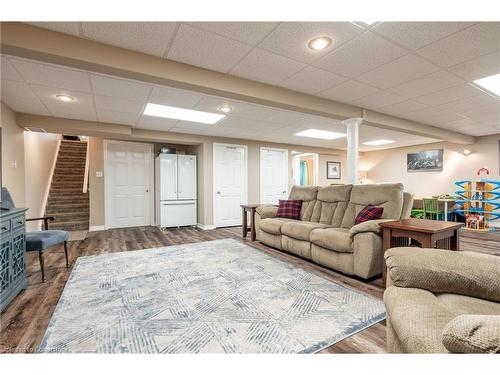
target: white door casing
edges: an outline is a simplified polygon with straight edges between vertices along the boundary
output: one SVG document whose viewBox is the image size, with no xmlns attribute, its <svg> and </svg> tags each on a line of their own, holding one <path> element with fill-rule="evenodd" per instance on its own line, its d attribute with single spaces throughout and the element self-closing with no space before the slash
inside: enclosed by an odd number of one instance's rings
<svg viewBox="0 0 500 375">
<path fill-rule="evenodd" d="M 288 157 L 288 150 L 284 149 L 271 148 L 261 147 L 260 152 L 260 203 L 267 204 L 277 204 L 280 199 L 286 199 L 288 195 L 289 178 L 288 173 L 289 164 Z"/>
<path fill-rule="evenodd" d="M 218 227 L 232 226 L 241 225 L 241 209 L 240 204 L 247 204 L 247 146 L 242 145 L 224 144 L 214 143 L 213 168 L 213 178 L 214 198 L 213 203 L 214 225 Z"/>
<path fill-rule="evenodd" d="M 152 179 L 153 175 L 153 149 L 151 144 L 114 141 L 106 140 L 104 144 L 104 155 L 105 159 L 104 168 L 105 198 L 105 228 L 114 228 L 151 225 L 152 221 L 153 205 Z"/>
</svg>

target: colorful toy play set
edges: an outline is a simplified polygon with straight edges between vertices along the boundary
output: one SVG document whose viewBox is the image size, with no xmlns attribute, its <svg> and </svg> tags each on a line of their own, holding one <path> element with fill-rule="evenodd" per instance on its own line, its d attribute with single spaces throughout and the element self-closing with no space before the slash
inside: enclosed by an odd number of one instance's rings
<svg viewBox="0 0 500 375">
<path fill-rule="evenodd" d="M 455 191 L 458 197 L 457 203 L 463 206 L 463 208 L 455 211 L 466 217 L 466 229 L 477 231 L 491 231 L 489 222 L 500 218 L 500 181 L 491 180 L 487 178 L 480 178 L 475 181 L 467 180 L 459 181 L 454 183 L 464 190 Z M 478 176 L 484 173 L 488 176 L 490 171 L 484 167 L 477 171 Z"/>
</svg>

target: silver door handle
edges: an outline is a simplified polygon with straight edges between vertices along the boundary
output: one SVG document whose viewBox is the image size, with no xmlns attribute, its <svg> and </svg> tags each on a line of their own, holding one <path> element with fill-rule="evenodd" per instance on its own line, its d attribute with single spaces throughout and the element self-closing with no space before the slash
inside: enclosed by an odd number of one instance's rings
<svg viewBox="0 0 500 375">
<path fill-rule="evenodd" d="M 222 192 L 218 191 L 215 193 L 220 195 L 221 193 Z"/>
<path fill-rule="evenodd" d="M 149 189 L 146 189 L 147 194 L 149 191 Z"/>
</svg>

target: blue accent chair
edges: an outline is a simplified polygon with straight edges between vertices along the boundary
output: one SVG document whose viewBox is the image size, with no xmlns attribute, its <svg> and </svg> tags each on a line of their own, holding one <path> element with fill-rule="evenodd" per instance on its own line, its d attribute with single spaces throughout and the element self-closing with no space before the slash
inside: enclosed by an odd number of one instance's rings
<svg viewBox="0 0 500 375">
<path fill-rule="evenodd" d="M 67 231 L 59 230 L 49 230 L 49 221 L 55 221 L 55 216 L 45 216 L 43 217 L 26 219 L 26 221 L 36 221 L 43 220 L 44 225 L 43 226 L 44 230 L 40 231 L 26 232 L 26 252 L 38 251 L 40 265 L 42 276 L 42 282 L 45 282 L 44 261 L 44 251 L 49 248 L 63 243 L 66 261 L 66 267 L 69 268 L 69 264 L 67 242 L 69 235 Z M 14 208 L 15 206 L 12 198 L 6 187 L 2 187 L 1 195 L 2 199 L 2 206 L 6 208 Z"/>
</svg>

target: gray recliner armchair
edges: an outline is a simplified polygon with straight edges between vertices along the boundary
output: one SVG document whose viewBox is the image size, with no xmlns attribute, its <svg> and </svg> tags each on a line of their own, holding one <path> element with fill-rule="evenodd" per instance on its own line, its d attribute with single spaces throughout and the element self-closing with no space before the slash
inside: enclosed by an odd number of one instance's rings
<svg viewBox="0 0 500 375">
<path fill-rule="evenodd" d="M 67 231 L 59 230 L 49 230 L 49 222 L 54 221 L 56 217 L 52 216 L 46 216 L 42 217 L 25 219 L 28 221 L 43 221 L 43 231 L 38 231 L 26 232 L 26 252 L 36 251 L 38 252 L 40 265 L 42 276 L 42 282 L 45 282 L 44 257 L 44 251 L 45 251 L 52 247 L 63 243 L 66 261 L 66 267 L 69 268 L 69 264 L 67 242 L 69 235 Z M 2 196 L 2 206 L 8 208 L 14 208 L 15 205 L 11 196 L 7 188 L 2 187 L 1 198 Z"/>
</svg>

